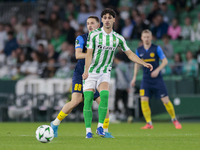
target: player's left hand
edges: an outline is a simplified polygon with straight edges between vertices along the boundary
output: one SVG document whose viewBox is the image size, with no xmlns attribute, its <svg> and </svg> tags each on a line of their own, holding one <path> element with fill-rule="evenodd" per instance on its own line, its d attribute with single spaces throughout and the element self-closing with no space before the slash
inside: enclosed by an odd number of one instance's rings
<svg viewBox="0 0 200 150">
<path fill-rule="evenodd" d="M 87 79 L 88 77 L 88 72 L 84 72 L 82 76 L 83 80 Z"/>
<path fill-rule="evenodd" d="M 156 78 L 158 76 L 159 72 L 158 70 L 154 70 L 151 74 L 152 79 L 153 78 Z"/>
<path fill-rule="evenodd" d="M 153 70 L 153 66 L 149 63 L 145 63 L 144 66 L 145 67 L 150 69 L 151 72 Z"/>
</svg>

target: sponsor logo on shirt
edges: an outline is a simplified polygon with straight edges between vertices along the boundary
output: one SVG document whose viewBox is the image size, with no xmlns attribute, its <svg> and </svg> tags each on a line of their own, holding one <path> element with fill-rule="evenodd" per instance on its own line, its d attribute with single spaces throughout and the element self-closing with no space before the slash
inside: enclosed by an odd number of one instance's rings
<svg viewBox="0 0 200 150">
<path fill-rule="evenodd" d="M 75 47 L 80 46 L 78 38 L 75 42 Z"/>
<path fill-rule="evenodd" d="M 98 47 L 98 49 L 113 50 L 113 51 L 117 48 L 113 47 L 105 46 L 101 45 L 96 46 Z"/>
</svg>

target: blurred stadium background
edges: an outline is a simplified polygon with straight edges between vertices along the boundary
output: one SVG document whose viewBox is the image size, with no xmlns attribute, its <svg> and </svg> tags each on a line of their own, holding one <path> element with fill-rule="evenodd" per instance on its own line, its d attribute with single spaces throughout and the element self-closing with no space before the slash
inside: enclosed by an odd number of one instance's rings
<svg viewBox="0 0 200 150">
<path fill-rule="evenodd" d="M 0 0 L 0 121 L 50 121 L 54 118 L 65 103 L 70 100 L 71 83 L 71 79 L 76 62 L 74 50 L 75 38 L 79 35 L 87 32 L 86 23 L 87 16 L 96 15 L 100 17 L 101 12 L 105 7 L 113 8 L 117 13 L 116 23 L 114 25 L 114 30 L 123 35 L 132 51 L 135 51 L 137 47 L 141 45 L 140 36 L 143 29 L 150 29 L 153 34 L 153 43 L 161 46 L 170 63 L 162 70 L 163 75 L 169 94 L 170 98 L 174 105 L 177 116 L 180 120 L 188 119 L 198 121 L 200 120 L 200 79 L 199 75 L 200 57 L 200 2 L 197 0 L 135 0 L 61 0 L 57 1 L 53 0 Z M 120 100 L 115 103 L 115 92 L 117 88 L 116 68 L 124 67 L 114 63 L 112 72 L 111 89 L 109 103 L 111 122 L 127 121 L 128 116 L 133 116 L 136 121 L 143 119 L 140 109 L 140 103 L 138 93 L 140 84 L 142 77 L 142 70 L 138 73 L 137 86 L 134 88 L 127 88 L 128 94 L 128 100 L 127 104 Z M 153 116 L 153 120 L 169 121 L 170 117 L 165 113 L 165 109 L 160 100 L 151 99 L 150 104 Z M 83 104 L 80 104 L 64 121 L 83 121 L 82 110 Z M 128 61 L 126 57 L 118 50 L 115 57 L 126 63 L 123 64 L 129 67 L 130 80 L 132 76 L 134 63 Z M 97 120 L 97 104 L 94 102 L 94 120 Z M 123 108 L 128 107 L 128 112 Z"/>
</svg>

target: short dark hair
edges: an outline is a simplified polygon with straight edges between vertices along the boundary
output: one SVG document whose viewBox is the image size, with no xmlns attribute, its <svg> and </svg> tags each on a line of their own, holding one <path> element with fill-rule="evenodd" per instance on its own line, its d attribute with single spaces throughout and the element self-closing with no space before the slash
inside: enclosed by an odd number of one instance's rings
<svg viewBox="0 0 200 150">
<path fill-rule="evenodd" d="M 88 19 L 91 18 L 95 19 L 99 24 L 100 22 L 100 21 L 98 17 L 93 15 L 91 16 L 89 16 Z"/>
<path fill-rule="evenodd" d="M 102 11 L 101 15 L 101 19 L 104 15 L 108 14 L 112 16 L 114 19 L 116 15 L 116 14 L 114 10 L 110 8 L 106 8 Z"/>
</svg>

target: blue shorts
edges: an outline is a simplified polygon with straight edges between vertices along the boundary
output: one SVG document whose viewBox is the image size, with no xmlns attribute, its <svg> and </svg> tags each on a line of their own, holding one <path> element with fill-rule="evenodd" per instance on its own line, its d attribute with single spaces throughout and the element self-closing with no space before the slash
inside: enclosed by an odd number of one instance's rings
<svg viewBox="0 0 200 150">
<path fill-rule="evenodd" d="M 154 94 L 155 94 L 155 98 L 158 99 L 160 99 L 166 96 L 168 96 L 168 94 L 166 86 L 162 78 L 158 79 L 143 79 L 141 83 L 140 90 L 140 95 L 141 97 L 144 96 L 151 98 L 153 95 Z"/>
<path fill-rule="evenodd" d="M 72 93 L 77 92 L 78 93 L 82 93 L 83 95 L 83 88 L 82 84 L 83 86 L 82 81 L 82 75 L 78 73 L 74 72 L 72 79 Z M 100 96 L 99 92 L 97 90 L 94 94 L 94 100 Z"/>
</svg>

